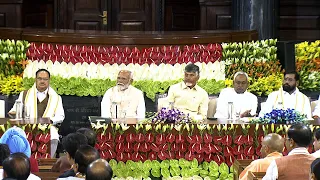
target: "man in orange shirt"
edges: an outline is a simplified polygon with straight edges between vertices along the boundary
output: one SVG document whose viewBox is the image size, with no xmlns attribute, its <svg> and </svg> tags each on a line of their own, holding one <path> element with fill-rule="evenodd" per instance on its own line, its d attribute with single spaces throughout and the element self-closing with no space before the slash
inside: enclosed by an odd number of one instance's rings
<svg viewBox="0 0 320 180">
<path fill-rule="evenodd" d="M 266 172 L 267 169 L 272 161 L 273 160 L 282 157 L 282 153 L 284 146 L 284 140 L 280 135 L 273 133 L 271 133 L 264 137 L 264 138 L 261 144 L 262 145 L 261 149 L 261 153 L 262 157 L 265 157 L 263 159 L 259 159 L 254 161 L 248 166 L 243 170 L 239 177 L 239 180 L 247 180 L 248 171 L 255 172 Z"/>
</svg>

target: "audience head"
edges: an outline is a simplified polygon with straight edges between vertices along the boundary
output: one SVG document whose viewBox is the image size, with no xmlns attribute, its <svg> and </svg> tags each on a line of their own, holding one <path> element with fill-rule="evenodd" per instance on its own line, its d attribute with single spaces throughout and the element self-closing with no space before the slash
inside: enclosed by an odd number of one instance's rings
<svg viewBox="0 0 320 180">
<path fill-rule="evenodd" d="M 290 127 L 287 132 L 286 138 L 286 142 L 285 144 L 288 151 L 290 151 L 295 148 L 299 147 L 303 147 L 307 148 L 310 144 L 312 141 L 312 133 L 309 127 L 303 124 L 299 123 L 300 124 L 295 124 Z"/>
<path fill-rule="evenodd" d="M 284 146 L 284 140 L 280 135 L 275 133 L 271 133 L 264 137 L 263 141 L 261 143 L 261 151 L 262 157 L 266 157 L 267 155 L 271 153 L 276 152 L 282 153 Z"/>
<path fill-rule="evenodd" d="M 88 143 L 86 136 L 80 133 L 70 133 L 65 137 L 63 138 L 62 143 L 63 146 L 66 152 L 67 152 L 67 156 L 71 164 L 73 164 L 74 159 L 75 155 L 76 152 L 79 147 L 83 145 L 87 145 Z"/>
<path fill-rule="evenodd" d="M 199 77 L 200 72 L 199 67 L 196 65 L 191 63 L 191 64 L 186 65 L 184 72 L 184 82 L 188 87 L 193 88 L 196 84 L 199 79 L 200 75 Z"/>
<path fill-rule="evenodd" d="M 3 144 L 7 144 L 10 150 L 10 153 L 15 153 L 19 152 L 23 153 L 29 158 L 31 155 L 31 150 L 30 145 L 26 137 L 26 135 L 24 131 L 21 128 L 17 127 L 11 127 L 6 131 L 0 139 L 0 143 Z"/>
<path fill-rule="evenodd" d="M 3 161 L 10 156 L 10 152 L 9 148 L 7 144 L 0 144 L 0 166 L 2 166 Z"/>
<path fill-rule="evenodd" d="M 36 73 L 36 88 L 41 92 L 45 91 L 49 86 L 50 78 L 50 72 L 48 70 L 44 69 L 39 69 Z"/>
<path fill-rule="evenodd" d="M 318 158 L 314 160 L 311 165 L 310 180 L 320 180 L 320 158 Z"/>
<path fill-rule="evenodd" d="M 120 71 L 119 72 L 117 78 L 117 87 L 122 91 L 126 90 L 132 82 L 133 80 L 133 75 L 131 71 L 127 70 L 122 70 Z"/>
<path fill-rule="evenodd" d="M 247 90 L 248 86 L 249 82 L 248 84 L 248 78 L 249 80 L 247 73 L 243 72 L 244 71 L 241 71 L 237 72 L 234 76 L 233 84 L 234 88 L 234 89 L 238 94 L 242 94 L 243 93 Z"/>
<path fill-rule="evenodd" d="M 99 160 L 96 160 L 89 165 L 86 172 L 86 180 L 111 180 L 112 176 L 113 176 L 113 172 L 111 167 L 106 160 L 102 159 L 97 159 Z"/>
<path fill-rule="evenodd" d="M 314 133 L 314 140 L 313 144 L 315 151 L 319 150 L 320 148 L 320 128 L 317 128 Z"/>
<path fill-rule="evenodd" d="M 81 173 L 83 176 L 86 172 L 86 170 L 90 163 L 100 158 L 99 152 L 94 148 L 92 146 L 86 145 L 82 145 L 84 146 L 79 147 L 75 154 L 75 158 L 74 159 L 75 163 L 73 167 L 75 172 L 77 173 Z"/>
<path fill-rule="evenodd" d="M 20 180 L 25 180 L 29 177 L 30 173 L 30 162 L 28 158 L 25 154 L 21 153 L 16 153 L 12 154 L 7 158 L 3 161 L 3 171 L 4 169 L 3 177 L 5 177 Z"/>
<path fill-rule="evenodd" d="M 88 145 L 93 146 L 91 147 L 95 147 L 96 141 L 96 134 L 92 129 L 86 128 L 81 128 L 77 130 L 77 132 L 85 135 L 88 141 Z"/>
<path fill-rule="evenodd" d="M 299 84 L 299 80 L 300 78 L 299 74 L 295 71 L 289 71 L 291 72 L 286 72 L 284 73 L 284 77 L 282 86 L 283 90 L 289 93 L 290 93 L 294 92 L 296 88 Z"/>
</svg>

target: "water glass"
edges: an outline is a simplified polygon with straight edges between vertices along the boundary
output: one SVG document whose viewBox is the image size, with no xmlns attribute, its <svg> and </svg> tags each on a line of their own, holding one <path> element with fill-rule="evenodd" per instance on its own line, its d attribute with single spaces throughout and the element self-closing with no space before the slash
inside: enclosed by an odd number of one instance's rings
<svg viewBox="0 0 320 180">
<path fill-rule="evenodd" d="M 16 119 L 22 119 L 22 111 L 23 105 L 21 101 L 20 100 L 16 100 L 15 104 L 16 102 Z"/>
<path fill-rule="evenodd" d="M 26 105 L 24 107 L 24 119 L 29 120 L 30 118 L 30 106 Z"/>
</svg>

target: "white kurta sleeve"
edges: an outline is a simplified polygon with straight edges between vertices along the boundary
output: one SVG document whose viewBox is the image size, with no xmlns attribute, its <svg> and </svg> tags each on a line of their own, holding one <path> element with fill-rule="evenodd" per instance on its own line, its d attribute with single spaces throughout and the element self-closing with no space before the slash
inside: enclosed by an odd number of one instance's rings
<svg viewBox="0 0 320 180">
<path fill-rule="evenodd" d="M 146 110 L 144 98 L 142 91 L 140 94 L 139 92 L 139 101 L 137 109 L 137 118 L 139 118 L 144 119 L 145 118 L 145 114 Z"/>
<path fill-rule="evenodd" d="M 274 92 L 270 94 L 269 95 L 266 102 L 264 104 L 262 108 L 261 106 L 261 110 L 259 114 L 259 117 L 262 117 L 267 113 L 271 112 L 273 109 L 274 104 L 276 96 L 277 96 L 277 92 Z"/>
<path fill-rule="evenodd" d="M 205 95 L 204 94 L 203 99 L 199 106 L 199 112 L 202 117 L 202 118 L 206 118 L 207 116 L 208 110 L 209 98 L 207 92 L 204 91 Z"/>
<path fill-rule="evenodd" d="M 301 112 L 306 115 L 308 119 L 312 119 L 312 117 L 311 112 L 312 114 L 311 109 L 311 104 L 309 99 L 306 95 L 304 99 L 304 104 L 305 108 L 304 106 L 304 112 Z"/>
<path fill-rule="evenodd" d="M 263 178 L 262 180 L 277 180 L 278 176 L 278 170 L 277 165 L 274 159 L 269 166 L 266 172 L 266 174 Z"/>
<path fill-rule="evenodd" d="M 58 102 L 58 106 L 53 117 L 50 117 L 50 118 L 53 122 L 53 124 L 62 123 L 65 117 L 65 115 L 63 105 L 61 96 L 59 96 L 58 99 L 59 99 Z"/>
<path fill-rule="evenodd" d="M 319 116 L 320 118 L 320 96 L 319 96 L 318 100 L 312 115 L 315 116 Z"/>
<path fill-rule="evenodd" d="M 252 101 L 251 106 L 252 104 L 251 109 L 250 115 L 251 113 L 251 115 L 255 115 L 257 113 L 258 101 L 257 97 L 254 95 L 252 97 Z"/>
<path fill-rule="evenodd" d="M 228 105 L 226 93 L 225 94 L 223 90 L 222 90 L 217 99 L 217 107 L 216 112 L 214 116 L 216 118 L 229 118 L 227 117 L 228 115 L 228 111 L 227 113 Z"/>
<path fill-rule="evenodd" d="M 104 95 L 102 100 L 101 103 L 101 117 L 109 118 L 111 117 L 111 113 L 110 111 L 111 107 L 111 103 L 110 98 L 111 98 L 112 88 L 111 88 L 109 89 L 108 89 Z"/>
</svg>

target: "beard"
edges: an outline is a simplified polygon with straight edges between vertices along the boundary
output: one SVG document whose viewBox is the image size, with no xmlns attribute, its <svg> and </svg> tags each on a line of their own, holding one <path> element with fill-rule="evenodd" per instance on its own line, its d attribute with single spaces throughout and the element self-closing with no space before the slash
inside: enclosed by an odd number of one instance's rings
<svg viewBox="0 0 320 180">
<path fill-rule="evenodd" d="M 127 89 L 129 85 L 130 84 L 126 84 L 126 85 L 122 83 L 117 83 L 117 86 L 120 91 L 123 91 Z"/>
<path fill-rule="evenodd" d="M 284 91 L 288 92 L 292 92 L 296 87 L 295 86 L 291 86 L 287 84 L 285 84 L 282 86 Z"/>
</svg>

